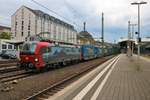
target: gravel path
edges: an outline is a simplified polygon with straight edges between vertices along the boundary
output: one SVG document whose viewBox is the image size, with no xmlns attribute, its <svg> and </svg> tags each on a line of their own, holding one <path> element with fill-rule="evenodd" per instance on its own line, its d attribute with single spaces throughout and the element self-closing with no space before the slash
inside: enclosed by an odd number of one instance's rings
<svg viewBox="0 0 150 100">
<path fill-rule="evenodd" d="M 83 69 L 88 66 L 98 63 L 103 62 L 107 59 L 111 57 L 107 57 L 105 58 L 96 59 L 91 61 L 90 61 L 69 66 L 58 69 L 54 69 L 50 71 L 43 73 L 38 74 L 27 78 L 22 80 L 17 81 L 19 82 L 14 82 L 17 84 L 0 84 L 0 90 L 1 90 L 5 87 L 9 88 L 9 91 L 0 91 L 0 100 L 20 100 L 29 96 L 32 95 L 32 94 L 44 89 L 57 82 L 63 79 L 68 76 L 72 75 L 72 74 L 77 72 Z"/>
</svg>

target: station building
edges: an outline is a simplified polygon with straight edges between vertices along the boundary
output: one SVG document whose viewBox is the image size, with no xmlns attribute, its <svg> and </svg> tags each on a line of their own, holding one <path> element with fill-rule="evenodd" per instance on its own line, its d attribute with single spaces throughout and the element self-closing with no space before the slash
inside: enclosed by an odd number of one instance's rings
<svg viewBox="0 0 150 100">
<path fill-rule="evenodd" d="M 0 24 L 0 33 L 5 32 L 10 33 L 11 32 L 11 28 L 7 26 L 1 26 Z"/>
<path fill-rule="evenodd" d="M 24 41 L 27 39 L 25 38 L 30 38 L 30 36 L 35 36 L 37 34 L 42 33 L 44 32 L 49 34 L 45 36 L 51 40 L 60 42 L 64 42 L 76 44 L 77 42 L 77 31 L 73 28 L 75 27 L 67 23 L 48 14 L 40 10 L 34 10 L 30 8 L 25 6 L 22 6 L 12 15 L 11 20 L 11 31 L 13 34 L 13 39 L 16 40 L 20 41 Z"/>
<path fill-rule="evenodd" d="M 78 44 L 82 45 L 83 44 L 94 44 L 95 42 L 95 41 L 91 34 L 87 31 L 86 30 L 86 22 L 84 22 L 83 25 L 83 30 L 77 34 L 77 40 Z"/>
<path fill-rule="evenodd" d="M 133 47 L 134 53 L 137 53 L 137 48 L 138 42 L 137 44 L 137 39 L 130 39 L 130 40 L 126 38 L 120 38 L 118 41 L 118 42 L 120 46 L 121 51 L 125 53 L 126 53 L 129 47 L 131 50 Z M 143 54 L 149 54 L 150 56 L 150 37 L 145 37 L 147 38 L 141 38 L 140 47 L 140 52 Z M 130 46 L 128 47 L 128 43 L 130 43 Z"/>
</svg>

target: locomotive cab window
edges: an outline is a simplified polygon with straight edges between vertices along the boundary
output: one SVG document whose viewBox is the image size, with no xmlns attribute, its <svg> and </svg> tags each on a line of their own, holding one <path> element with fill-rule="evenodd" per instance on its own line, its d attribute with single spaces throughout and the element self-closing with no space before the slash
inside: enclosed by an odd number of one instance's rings
<svg viewBox="0 0 150 100">
<path fill-rule="evenodd" d="M 23 52 L 27 52 L 34 53 L 36 47 L 36 43 L 25 43 L 23 46 L 22 50 Z"/>
</svg>

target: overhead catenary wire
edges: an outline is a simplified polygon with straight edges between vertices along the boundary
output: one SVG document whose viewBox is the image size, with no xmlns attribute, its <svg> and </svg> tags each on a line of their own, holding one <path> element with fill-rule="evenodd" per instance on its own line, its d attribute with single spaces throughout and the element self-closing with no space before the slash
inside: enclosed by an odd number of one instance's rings
<svg viewBox="0 0 150 100">
<path fill-rule="evenodd" d="M 41 7 L 42 7 L 47 10 L 60 17 L 69 22 L 70 22 L 78 27 L 81 27 L 79 25 L 71 20 L 70 20 L 67 18 L 63 16 L 52 10 L 38 2 L 34 0 L 31 0 L 32 2 L 40 6 Z"/>
<path fill-rule="evenodd" d="M 83 17 L 79 12 L 72 7 L 72 5 L 70 5 L 70 2 L 69 4 L 67 0 L 64 0 L 64 2 L 66 6 L 68 9 L 68 10 L 72 11 L 73 14 L 74 12 L 74 16 L 79 15 L 77 16 Z"/>
<path fill-rule="evenodd" d="M 69 0 L 63 0 L 64 2 L 64 3 L 68 9 L 68 10 L 72 12 L 74 16 L 75 19 L 77 15 L 77 18 L 79 16 L 82 24 L 84 22 L 89 22 L 91 20 L 88 18 L 89 17 L 80 13 L 75 9 L 74 8 L 72 4 L 67 1 Z M 83 26 L 80 26 L 80 28 L 81 30 Z M 100 36 L 99 39 L 101 39 Z M 92 33 L 92 32 L 91 31 L 91 33 Z M 96 36 L 96 38 L 97 38 L 97 37 Z M 95 38 L 94 37 L 94 39 L 95 39 Z"/>
<path fill-rule="evenodd" d="M 74 14 L 73 15 L 74 19 L 78 18 L 78 16 L 83 19 L 80 19 L 81 24 L 83 21 L 84 23 L 83 18 L 85 18 L 85 17 L 81 15 L 78 11 L 73 8 L 71 4 L 70 6 L 70 2 L 69 4 L 67 0 L 63 0 L 65 5 L 68 9 L 70 11 L 72 11 L 70 12 Z M 80 25 L 81 26 L 78 25 L 81 31 L 82 26 Z M 81 22 L 81 20 L 82 20 L 82 21 Z"/>
</svg>

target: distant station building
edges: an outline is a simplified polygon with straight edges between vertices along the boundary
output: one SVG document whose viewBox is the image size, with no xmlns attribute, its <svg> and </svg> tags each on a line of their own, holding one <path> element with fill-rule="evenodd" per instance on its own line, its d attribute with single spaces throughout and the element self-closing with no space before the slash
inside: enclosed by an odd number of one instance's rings
<svg viewBox="0 0 150 100">
<path fill-rule="evenodd" d="M 142 38 L 141 41 L 141 53 L 146 54 L 148 54 L 150 57 L 150 37 L 145 37 L 147 38 Z"/>
<path fill-rule="evenodd" d="M 12 15 L 11 20 L 11 27 L 12 27 L 11 31 L 13 34 L 14 40 L 24 41 L 28 38 L 35 36 L 40 33 L 46 33 L 46 34 L 42 36 L 50 39 L 50 40 L 63 42 L 72 43 L 76 44 L 77 42 L 77 31 L 73 28 L 75 27 L 71 25 L 54 17 L 49 15 L 50 14 L 45 13 L 42 11 L 38 10 L 34 10 L 25 6 L 22 6 Z"/>
<path fill-rule="evenodd" d="M 10 33 L 11 32 L 11 28 L 7 26 L 1 26 L 0 24 L 0 33 L 5 32 Z"/>
<path fill-rule="evenodd" d="M 78 44 L 94 44 L 95 41 L 92 36 L 87 30 L 86 32 L 86 23 L 84 21 L 84 24 L 83 31 L 79 32 L 79 35 L 78 33 L 77 38 Z"/>
<path fill-rule="evenodd" d="M 137 53 L 137 46 L 138 42 L 137 44 L 137 39 L 132 39 L 128 40 L 127 38 L 120 38 L 118 41 L 118 42 L 120 46 L 121 51 L 123 52 L 127 52 L 127 49 L 130 48 L 132 49 L 133 46 L 133 48 L 135 53 Z M 149 53 L 150 55 L 150 37 L 145 37 L 147 38 L 141 38 L 140 46 L 141 48 L 140 47 L 140 51 L 143 55 L 145 53 Z M 130 44 L 131 42 L 130 47 L 128 47 L 128 43 L 130 42 Z"/>
</svg>

